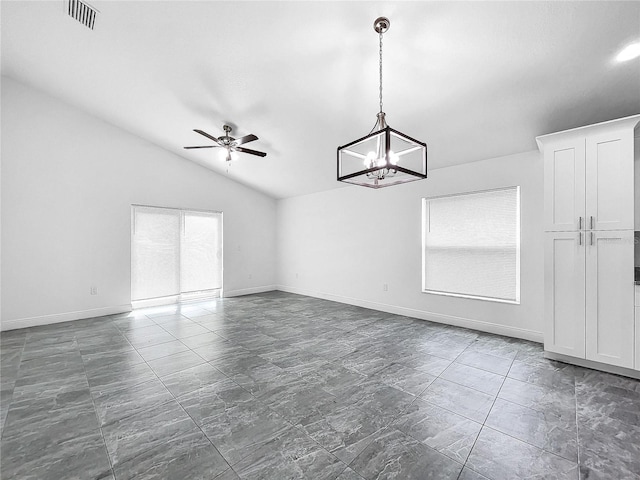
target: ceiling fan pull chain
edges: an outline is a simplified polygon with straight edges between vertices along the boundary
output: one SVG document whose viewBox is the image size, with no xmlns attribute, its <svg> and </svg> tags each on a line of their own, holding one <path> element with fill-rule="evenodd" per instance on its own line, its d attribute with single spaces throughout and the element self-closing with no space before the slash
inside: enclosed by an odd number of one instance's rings
<svg viewBox="0 0 640 480">
<path fill-rule="evenodd" d="M 379 81 L 380 85 L 379 86 L 379 92 L 380 112 L 383 112 L 383 103 L 382 84 L 383 80 L 382 63 L 382 59 L 383 37 L 383 32 L 380 28 L 379 35 Z"/>
</svg>

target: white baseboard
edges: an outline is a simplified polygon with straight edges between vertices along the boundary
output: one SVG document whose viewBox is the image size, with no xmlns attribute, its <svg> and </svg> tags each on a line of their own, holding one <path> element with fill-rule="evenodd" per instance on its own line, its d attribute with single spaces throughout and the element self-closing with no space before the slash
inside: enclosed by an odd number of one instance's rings
<svg viewBox="0 0 640 480">
<path fill-rule="evenodd" d="M 601 370 L 610 373 L 626 376 L 640 380 L 640 371 L 634 369 L 605 364 L 600 362 L 577 358 L 566 355 L 554 353 L 555 352 L 544 351 L 544 357 L 546 358 L 597 370 Z"/>
<path fill-rule="evenodd" d="M 278 285 L 277 289 L 281 291 L 324 299 L 385 312 L 400 315 L 456 326 L 477 330 L 489 333 L 513 337 L 543 343 L 543 333 L 526 329 L 461 317 L 431 312 L 393 305 L 375 302 L 320 292 L 306 290 L 288 286 Z"/>
<path fill-rule="evenodd" d="M 64 322 L 82 319 L 128 312 L 132 311 L 132 307 L 129 303 L 123 305 L 113 306 L 79 311 L 62 313 L 16 319 L 5 320 L 0 321 L 0 330 L 3 331 Z"/>
<path fill-rule="evenodd" d="M 243 289 L 231 290 L 230 291 L 224 290 L 223 293 L 223 298 L 229 297 L 233 297 L 246 295 L 274 291 L 278 289 L 276 285 L 267 285 L 263 286 L 253 287 Z"/>
</svg>

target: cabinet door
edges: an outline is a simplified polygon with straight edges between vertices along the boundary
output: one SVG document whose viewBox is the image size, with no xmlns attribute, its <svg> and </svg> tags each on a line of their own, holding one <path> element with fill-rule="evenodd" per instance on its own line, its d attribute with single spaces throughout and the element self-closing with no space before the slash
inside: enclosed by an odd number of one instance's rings
<svg viewBox="0 0 640 480">
<path fill-rule="evenodd" d="M 577 231 L 579 227 L 579 219 L 585 217 L 585 142 L 584 137 L 577 137 L 565 141 L 550 143 L 544 147 L 544 183 L 545 187 L 544 205 L 545 231 Z"/>
<path fill-rule="evenodd" d="M 549 351 L 585 359 L 585 232 L 550 232 L 545 234 L 545 323 L 544 348 Z"/>
<path fill-rule="evenodd" d="M 593 231 L 585 233 L 588 237 L 586 250 L 586 359 L 633 369 L 634 363 L 634 231 L 611 231 L 605 232 Z"/>
<path fill-rule="evenodd" d="M 586 229 L 605 230 L 621 230 L 634 228 L 634 170 L 633 131 L 629 129 L 617 129 L 609 132 L 588 136 L 586 140 Z"/>
<path fill-rule="evenodd" d="M 636 305 L 635 310 L 635 326 L 636 324 L 635 331 L 636 336 L 635 339 L 635 369 L 640 371 L 640 307 Z"/>
</svg>

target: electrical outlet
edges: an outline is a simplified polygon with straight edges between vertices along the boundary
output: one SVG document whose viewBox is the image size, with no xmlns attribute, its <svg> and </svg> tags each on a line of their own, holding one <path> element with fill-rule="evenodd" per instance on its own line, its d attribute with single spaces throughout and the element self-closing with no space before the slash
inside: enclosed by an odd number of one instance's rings
<svg viewBox="0 0 640 480">
<path fill-rule="evenodd" d="M 384 283 L 386 284 L 383 284 L 383 291 L 388 291 L 388 284 Z"/>
<path fill-rule="evenodd" d="M 90 294 L 93 295 L 98 295 L 98 290 L 97 286 L 91 286 L 90 289 Z"/>
</svg>

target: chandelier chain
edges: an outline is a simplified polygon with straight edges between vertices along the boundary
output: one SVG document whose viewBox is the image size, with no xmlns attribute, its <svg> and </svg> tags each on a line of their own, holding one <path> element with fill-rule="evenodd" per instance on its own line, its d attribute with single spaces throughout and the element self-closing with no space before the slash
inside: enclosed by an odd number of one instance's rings
<svg viewBox="0 0 640 480">
<path fill-rule="evenodd" d="M 379 36 L 379 96 L 380 112 L 383 112 L 383 89 L 382 85 L 383 79 L 382 64 L 383 34 L 382 29 L 380 29 Z"/>
</svg>

